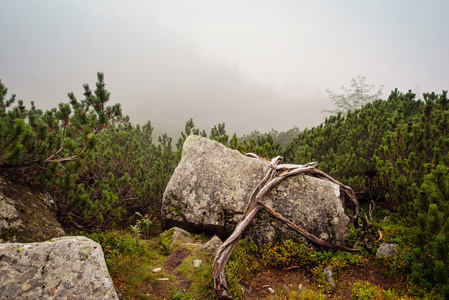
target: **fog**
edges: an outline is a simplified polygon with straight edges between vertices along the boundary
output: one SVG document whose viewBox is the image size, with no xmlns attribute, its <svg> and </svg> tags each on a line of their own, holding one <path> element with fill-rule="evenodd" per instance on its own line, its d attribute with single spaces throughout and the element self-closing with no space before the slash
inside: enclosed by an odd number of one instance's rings
<svg viewBox="0 0 449 300">
<path fill-rule="evenodd" d="M 172 136 L 183 130 L 186 121 L 192 117 L 198 128 L 209 130 L 213 125 L 225 122 L 228 133 L 247 134 L 254 130 L 267 131 L 274 129 L 284 131 L 296 126 L 302 129 L 320 124 L 326 116 L 321 110 L 334 108 L 325 90 L 339 91 L 341 85 L 348 86 L 352 78 L 361 75 L 367 77 L 367 82 L 376 86 L 384 85 L 384 98 L 396 87 L 405 92 L 410 89 L 418 93 L 448 89 L 449 77 L 448 69 L 449 27 L 446 23 L 447 1 L 340 1 L 214 1 L 158 1 L 64 0 L 16 1 L 2 0 L 0 14 L 0 80 L 27 105 L 34 100 L 38 107 L 46 109 L 68 101 L 67 92 L 73 92 L 82 99 L 83 83 L 95 86 L 97 71 L 105 74 L 106 87 L 111 94 L 111 102 L 122 104 L 123 113 L 129 116 L 134 124 L 151 121 L 158 135 L 165 131 Z"/>
</svg>

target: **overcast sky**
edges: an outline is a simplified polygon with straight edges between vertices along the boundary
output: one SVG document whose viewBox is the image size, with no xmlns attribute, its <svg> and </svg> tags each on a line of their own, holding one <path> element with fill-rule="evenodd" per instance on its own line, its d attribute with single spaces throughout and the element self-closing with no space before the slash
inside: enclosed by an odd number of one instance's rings
<svg viewBox="0 0 449 300">
<path fill-rule="evenodd" d="M 73 92 L 81 100 L 84 82 L 94 88 L 98 71 L 104 72 L 107 89 L 111 92 L 111 102 L 122 104 L 123 113 L 129 115 L 133 123 L 143 124 L 150 119 L 159 134 L 163 131 L 170 133 L 182 131 L 187 120 L 192 117 L 197 127 L 208 130 L 214 125 L 225 122 L 228 133 L 246 134 L 254 130 L 267 131 L 273 128 L 283 132 L 297 125 L 301 129 L 321 124 L 326 116 L 321 110 L 334 108 L 325 89 L 339 92 L 342 85 L 349 86 L 350 80 L 358 75 L 366 76 L 368 83 L 378 86 L 383 85 L 385 99 L 395 87 L 404 92 L 410 89 L 421 96 L 422 92 L 449 90 L 449 27 L 447 20 L 449 1 L 399 0 L 353 1 L 251 0 L 227 1 L 203 0 L 125 1 L 101 0 L 0 0 L 0 80 L 27 105 L 33 100 L 39 108 L 47 109 L 68 101 L 67 92 Z"/>
</svg>

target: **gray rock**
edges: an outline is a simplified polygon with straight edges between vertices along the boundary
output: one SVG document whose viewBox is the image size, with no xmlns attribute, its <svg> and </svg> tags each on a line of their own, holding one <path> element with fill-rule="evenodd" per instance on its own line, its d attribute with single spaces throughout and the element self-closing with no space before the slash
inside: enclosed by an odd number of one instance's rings
<svg viewBox="0 0 449 300">
<path fill-rule="evenodd" d="M 43 198 L 51 204 L 51 200 L 47 197 L 43 197 L 40 193 L 19 185 L 13 183 L 9 183 L 4 179 L 0 177 L 0 242 L 20 242 L 24 243 L 31 242 L 39 242 L 48 240 L 52 238 L 65 236 L 66 234 L 61 226 L 52 214 L 49 207 L 44 203 Z"/>
<path fill-rule="evenodd" d="M 220 238 L 225 239 L 230 235 L 241 218 L 254 188 L 265 175 L 269 168 L 269 162 L 243 156 L 238 151 L 229 149 L 215 141 L 196 136 L 189 136 L 186 140 L 183 147 L 183 156 L 168 184 L 164 193 L 162 205 L 162 219 L 164 228 L 175 226 L 197 233 L 203 232 L 217 234 Z M 293 222 L 326 241 L 336 244 L 340 244 L 345 240 L 350 221 L 344 211 L 340 198 L 339 187 L 331 182 L 308 176 L 295 176 L 286 180 L 267 194 L 264 201 Z M 288 228 L 280 221 L 270 216 L 266 212 L 258 215 L 248 233 L 248 237 L 255 239 L 259 246 L 278 240 L 290 239 L 303 241 L 302 237 Z"/>
<path fill-rule="evenodd" d="M 85 237 L 64 237 L 38 243 L 8 243 L 0 244 L 0 294 L 3 299 L 104 299 L 118 299 L 114 286 L 108 272 L 104 259 L 103 252 L 99 244 Z"/>
<path fill-rule="evenodd" d="M 398 248 L 398 244 L 394 244 L 382 243 L 379 247 L 376 253 L 376 258 L 385 258 L 396 257 Z"/>
<path fill-rule="evenodd" d="M 184 243 L 192 243 L 194 240 L 190 233 L 183 229 L 175 227 L 169 230 L 172 231 L 172 240 L 173 242 L 178 241 Z"/>
<path fill-rule="evenodd" d="M 202 251 L 213 253 L 215 253 L 218 249 L 223 243 L 219 237 L 215 235 L 208 241 L 208 242 L 202 245 L 201 245 L 199 249 Z"/>
<path fill-rule="evenodd" d="M 185 230 L 181 228 L 175 227 L 172 228 L 168 230 L 167 230 L 160 234 L 162 238 L 162 243 L 167 247 L 172 248 L 175 243 L 177 244 L 192 243 L 194 240 L 190 233 Z"/>
<path fill-rule="evenodd" d="M 176 168 L 165 190 L 162 205 L 162 220 L 164 229 L 176 226 L 193 233 L 200 233 L 204 232 L 218 235 L 223 239 L 231 234 L 235 226 L 240 219 L 252 191 L 268 169 L 268 164 L 262 161 L 245 157 L 235 150 L 229 149 L 215 141 L 196 136 L 188 136 L 184 144 L 182 160 Z"/>
<path fill-rule="evenodd" d="M 333 279 L 333 270 L 331 266 L 328 266 L 324 268 L 323 272 L 325 275 L 327 280 L 332 287 L 335 287 L 335 283 Z"/>
</svg>

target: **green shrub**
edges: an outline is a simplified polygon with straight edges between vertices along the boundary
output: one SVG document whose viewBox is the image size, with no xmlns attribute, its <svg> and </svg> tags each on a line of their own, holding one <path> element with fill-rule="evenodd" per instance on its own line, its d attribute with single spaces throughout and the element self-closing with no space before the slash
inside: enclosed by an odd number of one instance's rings
<svg viewBox="0 0 449 300">
<path fill-rule="evenodd" d="M 312 290 L 306 290 L 308 291 L 298 292 L 294 291 L 290 293 L 289 298 L 287 299 L 294 300 L 322 300 L 326 299 L 326 297 L 320 293 Z"/>
<path fill-rule="evenodd" d="M 226 276 L 228 284 L 228 292 L 236 299 L 243 299 L 243 294 L 242 290 L 240 286 L 240 282 L 245 283 L 251 281 L 253 276 L 256 275 L 260 268 L 259 264 L 256 258 L 257 249 L 257 245 L 250 240 L 246 239 L 240 241 L 232 254 L 229 262 L 226 267 Z"/>
<path fill-rule="evenodd" d="M 377 286 L 365 281 L 364 282 L 358 281 L 352 285 L 352 294 L 351 299 L 364 300 L 378 299 L 383 300 L 409 299 L 409 297 L 405 296 L 398 296 L 394 291 L 390 289 L 386 291 L 382 289 Z"/>
<path fill-rule="evenodd" d="M 105 256 L 107 262 L 109 258 L 114 257 L 121 256 L 138 257 L 146 254 L 145 247 L 138 247 L 137 241 L 132 235 L 128 233 L 123 231 L 119 232 L 112 230 L 111 231 L 97 232 L 89 234 L 82 234 L 98 243 L 102 246 Z"/>
<path fill-rule="evenodd" d="M 308 254 L 312 253 L 301 243 L 295 243 L 290 240 L 286 240 L 284 244 L 280 245 L 270 245 L 264 248 L 262 252 L 262 260 L 265 265 L 272 267 L 282 268 L 294 265 L 303 266 L 309 266 L 314 264 L 313 257 Z"/>
<path fill-rule="evenodd" d="M 320 169 L 345 184 L 351 186 L 358 195 L 360 200 L 373 204 L 381 200 L 388 201 L 393 211 L 397 209 L 398 223 L 408 228 L 386 238 L 390 242 L 398 243 L 402 249 L 414 248 L 414 251 L 405 250 L 402 256 L 395 260 L 394 270 L 402 269 L 410 273 L 416 284 L 422 285 L 428 289 L 435 288 L 449 298 L 449 254 L 449 170 L 449 101 L 445 90 L 441 94 L 429 93 L 423 94 L 424 100 L 417 100 L 416 95 L 410 92 L 403 94 L 395 90 L 390 95 L 387 101 L 379 100 L 349 112 L 344 117 L 341 113 L 327 118 L 323 124 L 311 129 L 304 130 L 285 148 L 283 157 L 288 161 L 302 164 L 312 161 L 318 161 Z M 362 233 L 351 229 L 346 245 L 351 246 Z M 372 235 L 376 235 L 376 225 L 383 227 L 386 225 L 371 223 Z M 380 210 L 376 209 L 374 219 L 378 218 Z"/>
<path fill-rule="evenodd" d="M 279 268 L 284 268 L 292 266 L 311 267 L 332 265 L 335 273 L 350 266 L 359 266 L 363 265 L 363 259 L 360 255 L 339 251 L 317 251 L 308 249 L 304 244 L 292 242 L 291 239 L 280 245 L 269 245 L 262 250 L 262 261 L 267 266 Z"/>
</svg>

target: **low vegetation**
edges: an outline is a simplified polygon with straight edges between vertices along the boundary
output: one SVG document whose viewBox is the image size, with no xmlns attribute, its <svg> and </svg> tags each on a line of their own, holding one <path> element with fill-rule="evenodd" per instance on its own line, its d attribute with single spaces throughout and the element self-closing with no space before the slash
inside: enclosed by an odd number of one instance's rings
<svg viewBox="0 0 449 300">
<path fill-rule="evenodd" d="M 44 112 L 31 103 L 28 109 L 22 100 L 16 100 L 14 95 L 8 98 L 6 86 L 0 82 L 0 174 L 18 182 L 52 194 L 58 206 L 57 219 L 71 232 L 81 232 L 102 243 L 111 275 L 126 299 L 145 299 L 211 299 L 210 257 L 191 248 L 183 264 L 167 275 L 169 283 L 157 280 L 162 275 L 151 272 L 152 268 L 162 265 L 171 254 L 161 244 L 158 236 L 162 194 L 169 179 L 182 154 L 182 143 L 190 133 L 206 136 L 242 152 L 253 152 L 268 159 L 281 154 L 286 163 L 304 164 L 313 161 L 319 162 L 318 168 L 353 189 L 368 216 L 371 231 L 365 232 L 351 228 L 347 241 L 348 248 L 357 243 L 362 255 L 333 252 L 311 253 L 299 245 L 288 242 L 282 245 L 271 245 L 261 252 L 256 251 L 250 241 L 241 241 L 226 270 L 234 297 L 270 297 L 276 299 L 318 299 L 328 297 L 362 299 L 405 299 L 410 298 L 449 299 L 449 103 L 446 92 L 424 94 L 420 100 L 411 92 L 393 91 L 386 100 L 371 101 L 350 110 L 329 116 L 320 126 L 303 130 L 295 128 L 284 133 L 274 131 L 267 133 L 254 132 L 247 136 L 227 135 L 224 123 L 214 126 L 209 132 L 196 128 L 192 119 L 187 121 L 185 129 L 174 146 L 172 139 L 165 134 L 156 138 L 152 136 L 153 128 L 150 121 L 143 125 L 132 125 L 128 116 L 123 116 L 119 104 L 108 106 L 110 95 L 106 89 L 103 74 L 99 73 L 94 91 L 84 84 L 84 99 L 78 101 L 72 93 L 68 94 L 68 101 Z M 381 242 L 391 242 L 400 245 L 396 259 L 378 260 L 372 257 Z M 333 266 L 338 286 L 330 287 L 324 279 L 322 271 L 323 266 Z M 199 257 L 206 262 L 199 270 L 192 270 L 189 260 Z M 173 286 L 181 277 L 191 282 L 190 289 Z M 274 295 L 269 295 L 268 286 L 276 290 Z"/>
<path fill-rule="evenodd" d="M 429 295 L 427 291 L 409 281 L 401 268 L 392 269 L 388 266 L 397 262 L 393 259 L 375 261 L 370 253 L 356 254 L 337 251 L 329 251 L 317 252 L 309 250 L 303 245 L 288 241 L 281 245 L 269 245 L 260 252 L 252 241 L 244 239 L 237 246 L 226 269 L 230 293 L 236 299 L 316 299 L 339 298 L 364 299 L 412 299 L 426 296 L 429 300 L 440 298 L 437 294 Z M 100 243 L 104 249 L 106 262 L 111 276 L 125 299 L 214 299 L 213 284 L 210 276 L 214 254 L 200 251 L 198 246 L 190 244 L 179 244 L 167 251 L 162 237 L 158 236 L 138 241 L 129 231 L 119 231 L 115 230 L 89 234 L 78 232 Z M 323 269 L 328 266 L 332 267 L 336 284 L 333 288 L 324 276 Z M 205 243 L 208 238 L 200 235 L 195 237 L 195 243 Z M 195 259 L 203 260 L 201 266 L 197 269 L 192 266 Z M 160 233 L 157 227 L 152 227 L 153 233 Z M 162 269 L 157 272 L 152 271 L 158 268 Z"/>
</svg>

